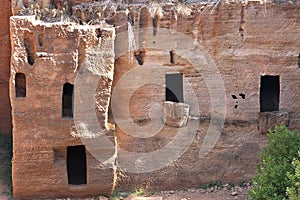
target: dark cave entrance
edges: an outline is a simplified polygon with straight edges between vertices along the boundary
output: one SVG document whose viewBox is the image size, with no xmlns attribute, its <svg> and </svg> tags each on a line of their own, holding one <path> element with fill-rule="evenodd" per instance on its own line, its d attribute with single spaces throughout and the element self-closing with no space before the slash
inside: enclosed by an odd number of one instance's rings
<svg viewBox="0 0 300 200">
<path fill-rule="evenodd" d="M 68 180 L 68 184 L 76 185 L 87 184 L 87 176 L 86 157 L 85 145 L 80 145 L 78 146 L 68 146 L 67 149 L 67 168 Z"/>
<path fill-rule="evenodd" d="M 260 95 L 260 112 L 277 111 L 279 110 L 279 101 L 280 89 L 280 85 L 279 76 L 261 76 Z"/>
<path fill-rule="evenodd" d="M 73 90 L 74 86 L 73 85 L 69 83 L 65 83 L 63 87 L 62 104 L 62 117 L 69 117 L 73 118 Z"/>
</svg>

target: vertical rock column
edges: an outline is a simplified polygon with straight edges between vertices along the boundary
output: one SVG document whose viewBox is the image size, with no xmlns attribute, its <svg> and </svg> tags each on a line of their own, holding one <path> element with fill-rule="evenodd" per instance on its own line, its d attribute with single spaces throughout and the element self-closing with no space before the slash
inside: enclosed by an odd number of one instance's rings
<svg viewBox="0 0 300 200">
<path fill-rule="evenodd" d="M 0 29 L 0 41 L 1 45 L 0 58 L 1 62 L 0 63 L 0 114 L 1 112 L 0 119 L 0 132 L 6 133 L 10 133 L 11 131 L 11 108 L 9 96 L 9 87 L 10 65 L 10 53 L 11 49 L 10 42 L 9 36 L 10 38 L 9 25 L 9 18 L 11 15 L 11 2 L 8 0 L 1 0 L 0 9 L 1 16 L 0 23 L 1 24 Z"/>
</svg>

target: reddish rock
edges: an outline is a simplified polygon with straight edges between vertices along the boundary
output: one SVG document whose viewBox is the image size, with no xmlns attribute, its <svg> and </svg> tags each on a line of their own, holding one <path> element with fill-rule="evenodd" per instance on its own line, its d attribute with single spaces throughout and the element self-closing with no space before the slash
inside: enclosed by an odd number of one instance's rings
<svg viewBox="0 0 300 200">
<path fill-rule="evenodd" d="M 152 18 L 150 9 L 141 5 L 129 5 L 130 19 L 128 23 L 125 9 L 105 20 L 116 28 L 116 38 L 112 28 L 107 28 L 100 15 L 93 18 L 88 14 L 90 6 L 78 5 L 73 9 L 82 22 L 99 25 L 89 25 L 81 26 L 64 22 L 50 23 L 35 21 L 32 17 L 16 16 L 11 19 L 12 47 L 10 90 L 10 95 L 12 106 L 14 144 L 13 175 L 14 195 L 18 198 L 31 198 L 63 196 L 81 196 L 99 194 L 110 194 L 114 188 L 130 191 L 135 188 L 144 188 L 148 190 L 173 190 L 182 188 L 193 187 L 217 181 L 238 183 L 251 180 L 255 173 L 259 160 L 257 153 L 265 144 L 266 135 L 260 133 L 259 127 L 266 129 L 276 123 L 287 122 L 286 115 L 278 121 L 276 116 L 270 123 L 260 117 L 260 98 L 261 76 L 279 76 L 280 88 L 279 113 L 288 112 L 289 127 L 296 129 L 300 127 L 299 54 L 299 5 L 293 4 L 282 5 L 270 4 L 264 6 L 251 2 L 245 6 L 240 3 L 225 3 L 217 7 L 203 7 L 207 12 L 199 12 L 201 8 L 190 11 L 187 7 L 179 8 L 169 4 L 163 6 L 159 23 Z M 169 73 L 181 73 L 183 77 L 182 90 L 183 102 L 190 107 L 190 116 L 187 125 L 181 128 L 166 126 L 162 123 L 163 104 L 166 99 L 166 85 L 165 76 Z M 87 169 L 87 183 L 77 187 L 68 182 L 67 164 L 68 147 L 84 144 L 88 144 L 86 153 Z M 84 76 L 87 72 L 93 75 L 74 87 L 84 89 L 79 93 L 75 93 L 75 105 L 80 105 L 81 109 L 67 103 L 73 99 L 72 95 L 63 96 L 65 83 L 74 84 L 77 76 Z M 17 73 L 25 75 L 25 79 L 17 83 L 15 79 Z M 62 117 L 62 108 L 66 108 L 68 117 Z M 83 116 L 82 121 L 76 121 L 76 114 Z M 17 88 L 21 88 L 21 96 L 16 97 Z M 152 129 L 147 125 L 157 125 L 158 129 Z M 174 38 L 181 34 L 185 34 L 183 39 Z M 115 11 L 106 7 L 103 12 Z M 75 112 L 73 121 L 71 114 L 73 108 Z M 107 163 L 101 162 L 103 158 L 108 159 Z M 98 84 L 88 84 L 96 80 Z M 94 97 L 89 95 L 95 91 Z"/>
<path fill-rule="evenodd" d="M 71 156 L 71 147 L 81 147 L 89 143 L 89 139 L 94 138 L 95 142 L 100 136 L 80 128 L 87 126 L 87 120 L 97 112 L 100 127 L 105 127 L 107 120 L 107 115 L 112 77 L 114 52 L 113 51 L 114 29 L 97 26 L 84 27 L 66 23 L 46 23 L 36 20 L 31 16 L 16 16 L 11 18 L 12 49 L 10 91 L 13 113 L 13 160 L 12 164 L 13 186 L 13 194 L 16 199 L 21 198 L 68 197 L 90 196 L 97 194 L 108 195 L 112 193 L 114 181 L 114 170 L 101 163 L 87 149 L 91 146 L 85 148 L 81 151 L 75 151 L 75 156 Z M 99 142 L 98 144 L 102 149 L 104 155 L 112 156 L 114 150 L 105 149 Z M 64 87 L 65 83 L 76 86 L 71 91 L 67 92 Z M 90 94 L 94 91 L 91 105 L 86 99 Z M 92 105 L 92 113 L 79 113 L 84 109 L 89 109 Z M 88 81 L 97 80 L 96 85 L 91 86 Z M 16 78 L 16 74 L 22 74 L 22 81 Z M 98 38 L 96 32 L 101 30 L 102 34 Z M 81 110 L 73 107 L 75 105 L 81 106 Z M 98 99 L 95 106 L 94 95 Z M 21 88 L 23 92 L 16 96 Z M 78 173 L 86 175 L 77 176 Z M 77 157 L 83 158 L 76 161 Z M 81 140 L 80 136 L 86 139 Z M 76 130 L 75 125 L 79 126 Z"/>
<path fill-rule="evenodd" d="M 0 39 L 1 47 L 0 56 L 1 60 L 0 65 L 0 117 L 0 132 L 2 133 L 11 134 L 12 130 L 11 112 L 11 108 L 9 94 L 9 87 L 10 65 L 10 53 L 11 51 L 10 38 L 9 17 L 12 15 L 11 10 L 11 2 L 12 1 L 8 0 L 1 1 L 0 10 L 1 15 L 0 22 L 1 26 L 0 27 Z"/>
<path fill-rule="evenodd" d="M 260 113 L 259 122 L 259 129 L 261 133 L 266 133 L 270 130 L 273 130 L 277 124 L 277 126 L 283 125 L 288 126 L 289 124 L 289 116 L 288 112 L 262 112 Z"/>
</svg>

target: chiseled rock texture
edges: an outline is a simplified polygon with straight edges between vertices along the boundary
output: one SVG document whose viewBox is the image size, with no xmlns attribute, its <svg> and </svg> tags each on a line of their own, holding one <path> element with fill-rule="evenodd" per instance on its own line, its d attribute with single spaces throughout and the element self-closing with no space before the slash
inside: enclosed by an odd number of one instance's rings
<svg viewBox="0 0 300 200">
<path fill-rule="evenodd" d="M 0 27 L 0 41 L 1 45 L 0 56 L 1 61 L 0 64 L 0 111 L 0 131 L 3 133 L 11 133 L 12 126 L 11 117 L 11 108 L 9 94 L 9 87 L 10 65 L 10 54 L 11 48 L 10 43 L 9 18 L 11 15 L 11 0 L 4 0 L 0 2 L 0 11 L 1 15 L 0 22 L 1 26 Z"/>
<path fill-rule="evenodd" d="M 147 138 L 148 125 L 161 118 L 162 113 L 157 111 L 162 108 L 165 97 L 165 73 L 183 73 L 183 83 L 184 103 L 190 105 L 190 118 L 188 125 L 196 121 L 200 124 L 194 136 L 187 131 L 187 137 L 192 137 L 192 141 L 182 156 L 171 164 L 156 171 L 144 173 L 135 173 L 130 170 L 125 171 L 131 158 L 129 153 L 119 153 L 118 158 L 120 167 L 118 185 L 120 189 L 127 190 L 140 187 L 152 190 L 167 190 L 188 187 L 195 187 L 215 181 L 230 182 L 238 183 L 244 181 L 250 181 L 254 176 L 259 159 L 257 154 L 265 144 L 266 138 L 265 130 L 260 130 L 259 126 L 267 130 L 273 128 L 274 123 L 268 123 L 260 117 L 260 78 L 265 75 L 279 76 L 280 84 L 279 112 L 288 113 L 289 121 L 288 125 L 292 129 L 299 129 L 300 124 L 299 53 L 300 40 L 299 4 L 287 4 L 283 5 L 271 4 L 262 5 L 257 2 L 250 2 L 246 5 L 239 3 L 222 3 L 217 7 L 198 7 L 198 11 L 206 10 L 198 14 L 195 8 L 189 17 L 177 13 L 177 19 L 172 12 L 172 5 L 166 5 L 162 8 L 163 14 L 160 18 L 156 35 L 152 28 L 155 24 L 150 11 L 144 7 L 137 11 L 133 8 L 129 9 L 129 15 L 134 23 L 135 43 L 136 47 L 135 56 L 118 53 L 122 47 L 130 49 L 127 44 L 132 43 L 121 36 L 128 24 L 117 24 L 119 28 L 116 39 L 116 60 L 114 74 L 114 94 L 111 105 L 113 111 L 109 121 L 116 124 L 115 136 L 118 142 L 118 148 L 130 152 L 141 153 L 139 158 L 130 162 L 136 162 L 136 171 L 140 170 L 139 162 L 147 161 L 147 168 L 156 167 L 158 160 L 143 157 L 143 153 L 158 152 L 172 142 L 183 128 L 177 128 L 165 126 L 154 135 L 149 133 Z M 199 42 L 199 48 L 212 60 L 221 76 L 225 90 L 225 98 L 222 94 L 222 88 L 217 86 L 217 81 L 209 69 L 212 65 L 208 59 L 208 64 L 198 62 L 197 70 L 191 64 L 193 57 L 188 54 L 180 55 L 182 41 L 170 40 L 171 36 L 163 32 L 163 28 L 176 33 L 184 33 L 190 38 Z M 223 120 L 217 118 L 211 119 L 212 103 L 226 105 L 226 114 L 224 126 L 214 146 L 204 158 L 199 158 L 199 153 L 202 149 L 206 136 L 216 134 Z M 174 52 L 174 61 L 170 62 L 170 51 Z M 273 122 L 280 122 L 279 116 L 274 116 Z M 109 19 L 112 24 L 121 20 Z M 136 137 L 138 129 L 142 137 Z M 126 108 L 131 112 L 129 118 Z M 166 157 L 165 162 L 173 158 Z M 130 94 L 129 102 L 126 94 Z M 162 48 L 169 45 L 169 49 Z M 189 51 L 194 51 L 192 46 Z"/>
<path fill-rule="evenodd" d="M 45 23 L 36 21 L 29 17 L 15 17 L 11 19 L 13 54 L 11 62 L 11 74 L 10 91 L 13 113 L 14 156 L 13 165 L 14 196 L 18 197 L 75 196 L 101 193 L 108 194 L 114 189 L 125 190 L 140 188 L 151 190 L 165 190 L 194 187 L 216 181 L 237 183 L 251 180 L 255 173 L 259 159 L 257 153 L 265 144 L 266 135 L 264 131 L 273 128 L 275 122 L 287 124 L 291 129 L 300 129 L 300 72 L 299 65 L 300 39 L 299 5 L 286 3 L 281 5 L 269 3 L 262 5 L 257 2 L 250 2 L 246 5 L 239 3 L 222 3 L 217 6 L 195 5 L 191 10 L 172 4 L 146 6 L 142 4 L 129 5 L 127 10 L 121 7 L 109 7 L 99 2 L 79 4 L 75 1 L 71 10 L 76 18 L 83 26 L 65 23 Z M 87 127 L 84 122 L 79 128 L 84 132 L 78 132 L 72 119 L 61 117 L 62 97 L 62 87 L 65 82 L 74 83 L 77 74 L 85 74 L 86 70 L 101 78 L 98 84 L 94 101 L 99 126 L 116 146 L 116 153 L 99 145 L 96 149 L 99 155 L 107 154 L 107 158 L 114 153 L 113 170 L 105 166 L 87 152 L 87 184 L 80 187 L 72 187 L 68 185 L 66 167 L 66 147 L 81 144 L 79 136 L 96 139 L 104 135 L 84 131 L 98 126 Z M 183 77 L 183 99 L 185 104 L 189 105 L 189 118 L 186 126 L 180 128 L 164 125 L 163 120 L 163 105 L 166 100 L 165 74 L 181 73 Z M 271 113 L 271 121 L 260 112 L 260 78 L 265 75 L 278 76 L 280 81 L 279 113 L 287 113 L 283 116 Z M 26 97 L 15 98 L 15 73 L 24 73 L 26 77 Z M 102 18 L 106 23 L 115 27 L 116 37 L 112 36 L 111 30 L 100 29 L 91 24 L 101 23 Z M 184 35 L 184 39 L 172 40 L 172 37 Z M 92 116 L 82 110 L 83 115 L 92 120 Z M 81 97 L 89 95 L 87 88 Z M 76 88 L 75 84 L 75 103 L 82 98 L 76 98 Z M 77 86 L 85 88 L 86 84 Z M 89 15 L 94 12 L 100 15 Z"/>
<path fill-rule="evenodd" d="M 78 186 L 68 184 L 67 171 L 67 147 L 83 144 L 75 127 L 73 117 L 62 117 L 62 103 L 63 87 L 64 83 L 76 84 L 77 73 L 81 76 L 90 73 L 89 79 L 96 78 L 101 80 L 95 91 L 99 100 L 93 101 L 100 107 L 108 108 L 114 60 L 113 42 L 114 38 L 114 29 L 100 26 L 80 26 L 68 23 L 45 23 L 41 21 L 36 21 L 33 16 L 13 16 L 11 20 L 12 48 L 10 91 L 12 105 L 13 131 L 13 160 L 12 164 L 13 186 L 13 193 L 15 198 L 28 198 L 89 196 L 97 194 L 103 194 L 108 195 L 112 192 L 114 177 L 113 169 L 102 164 L 98 161 L 86 150 L 87 184 Z M 16 73 L 23 73 L 26 78 L 26 95 L 17 97 L 16 93 L 19 86 L 24 86 L 24 80 L 17 84 Z M 105 127 L 105 110 L 96 109 L 93 103 L 93 110 L 98 112 L 100 126 Z M 76 89 L 73 98 L 78 98 L 86 93 L 90 92 L 87 90 L 77 94 Z M 89 133 L 81 132 L 87 138 L 98 137 Z M 88 81 L 80 83 L 88 85 Z M 97 33 L 101 32 L 101 36 Z M 85 117 L 89 117 L 88 113 Z M 104 154 L 108 153 L 104 150 Z"/>
</svg>

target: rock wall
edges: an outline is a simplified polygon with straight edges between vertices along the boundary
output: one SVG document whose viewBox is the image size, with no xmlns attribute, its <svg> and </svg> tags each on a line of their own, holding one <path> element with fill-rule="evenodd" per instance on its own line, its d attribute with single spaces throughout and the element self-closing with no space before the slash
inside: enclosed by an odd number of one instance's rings
<svg viewBox="0 0 300 200">
<path fill-rule="evenodd" d="M 216 181 L 237 183 L 251 180 L 255 173 L 258 160 L 257 152 L 265 145 L 266 131 L 271 128 L 278 122 L 288 125 L 291 129 L 299 129 L 300 124 L 299 57 L 299 5 L 295 4 L 278 5 L 269 3 L 264 5 L 252 1 L 245 5 L 238 3 L 223 3 L 217 6 L 195 5 L 189 8 L 182 5 L 168 4 L 161 6 L 154 4 L 148 7 L 141 4 L 127 6 L 127 10 L 123 8 L 107 8 L 98 2 L 91 4 L 78 4 L 72 8 L 73 14 L 83 26 L 60 23 L 45 23 L 36 21 L 29 17 L 14 17 L 11 21 L 13 52 L 11 71 L 10 93 L 13 111 L 14 139 L 13 181 L 15 197 L 32 197 L 32 193 L 39 197 L 87 195 L 99 193 L 108 194 L 114 189 L 125 190 L 140 188 L 151 190 L 173 189 L 197 186 Z M 169 98 L 166 91 L 166 77 L 170 74 L 180 74 L 183 82 L 173 82 L 182 86 L 182 98 L 176 99 L 189 107 L 189 114 L 186 126 L 178 127 L 168 126 L 163 117 L 167 118 L 172 117 L 172 110 L 163 114 L 163 105 Z M 85 144 L 87 149 L 87 167 L 88 179 L 87 184 L 72 188 L 68 182 L 66 167 L 67 146 Z M 261 76 L 278 76 L 280 88 L 279 109 L 268 114 L 260 112 Z M 74 120 L 61 117 L 63 84 L 67 82 L 75 84 Z M 15 78 L 16 73 L 23 73 L 26 78 L 26 97 L 15 98 Z M 116 37 L 111 36 L 112 32 L 102 28 L 99 24 L 105 26 L 103 20 L 115 27 Z M 77 84 L 78 78 L 88 72 L 94 75 Z M 103 11 L 98 17 L 88 14 Z M 96 113 L 96 122 L 94 117 L 91 113 Z M 97 88 L 93 83 L 98 80 Z"/>
<path fill-rule="evenodd" d="M 75 115 L 81 116 L 74 107 L 86 96 L 88 96 L 89 90 L 82 90 L 76 85 L 80 83 L 85 87 L 92 78 L 101 80 L 94 85 L 99 102 L 93 100 L 92 109 L 98 113 L 100 126 L 105 127 L 105 110 L 99 108 L 108 107 L 114 60 L 113 42 L 114 38 L 114 30 L 108 27 L 99 26 L 79 26 L 69 23 L 46 23 L 35 20 L 33 16 L 16 16 L 11 18 L 12 50 L 10 92 L 13 114 L 13 160 L 12 164 L 13 186 L 13 193 L 15 198 L 27 199 L 48 197 L 83 196 L 88 196 L 96 194 L 110 194 L 113 188 L 114 180 L 114 170 L 98 161 L 86 150 L 86 184 L 81 185 L 71 184 L 68 178 L 68 148 L 80 145 L 85 145 L 89 138 L 97 139 L 97 135 L 89 132 L 77 131 L 74 121 Z M 73 112 L 74 119 L 70 114 L 63 118 L 64 100 L 64 83 L 74 84 L 74 89 L 71 93 L 72 109 L 67 111 Z M 77 124 L 84 126 L 84 120 L 78 116 Z M 20 82 L 17 74 L 23 74 L 24 79 Z M 19 87 L 23 88 L 21 94 L 16 96 Z M 103 154 L 107 154 L 109 150 L 103 148 Z M 83 78 L 76 79 L 77 75 L 87 77 Z M 89 113 L 83 117 L 90 118 Z M 85 141 L 79 138 L 84 135 Z M 74 168 L 81 163 L 73 164 Z M 95 109 L 95 103 L 100 107 Z M 75 155 L 75 159 L 80 155 Z"/>
<path fill-rule="evenodd" d="M 11 49 L 10 42 L 9 21 L 9 17 L 11 16 L 11 1 L 7 1 L 3 0 L 2 2 L 1 0 L 0 11 L 2 16 L 0 20 L 1 25 L 0 30 L 0 40 L 1 46 L 0 57 L 1 59 L 0 66 L 0 114 L 1 112 L 0 119 L 0 131 L 3 133 L 11 133 L 12 126 L 11 117 L 11 108 L 9 96 L 9 87 L 10 65 L 10 53 Z"/>
<path fill-rule="evenodd" d="M 299 63 L 299 5 L 283 5 L 269 4 L 263 5 L 250 1 L 248 5 L 238 4 L 222 4 L 217 7 L 200 6 L 191 11 L 189 16 L 179 12 L 170 5 L 162 6 L 162 16 L 144 7 L 137 11 L 133 8 L 128 12 L 132 21 L 135 38 L 135 50 L 129 53 L 123 53 L 130 51 L 130 33 L 125 33 L 129 24 L 118 24 L 119 29 L 116 41 L 116 57 L 111 121 L 116 123 L 115 134 L 118 142 L 119 180 L 119 188 L 125 190 L 139 187 L 154 190 L 194 187 L 216 181 L 237 183 L 251 180 L 255 173 L 258 160 L 257 152 L 265 145 L 266 131 L 274 126 L 274 122 L 281 122 L 280 115 L 272 115 L 270 119 L 260 117 L 260 81 L 262 75 L 279 76 L 280 88 L 279 113 L 285 113 L 285 122 L 291 129 L 299 129 L 300 122 Z M 165 76 L 169 73 L 182 73 L 184 103 L 190 105 L 190 117 L 188 125 L 192 130 L 165 126 L 161 123 L 162 105 L 166 98 L 165 85 Z M 191 55 L 183 50 L 200 52 L 207 60 L 193 60 L 200 54 Z M 183 42 L 173 36 L 181 33 L 188 35 Z M 152 28 L 157 17 L 160 18 L 156 35 Z M 178 142 L 170 151 L 170 155 L 164 153 L 172 142 Z M 195 40 L 199 43 L 194 46 L 185 45 Z M 144 50 L 141 63 L 139 55 L 140 50 Z M 191 137 L 189 144 L 184 151 L 180 152 Z M 222 122 L 224 107 L 219 105 L 225 105 L 225 118 Z M 187 136 L 177 140 L 183 132 Z M 199 128 L 194 129 L 194 123 L 199 124 Z M 164 128 L 152 130 L 155 126 Z M 208 153 L 201 158 L 203 152 Z"/>
</svg>

